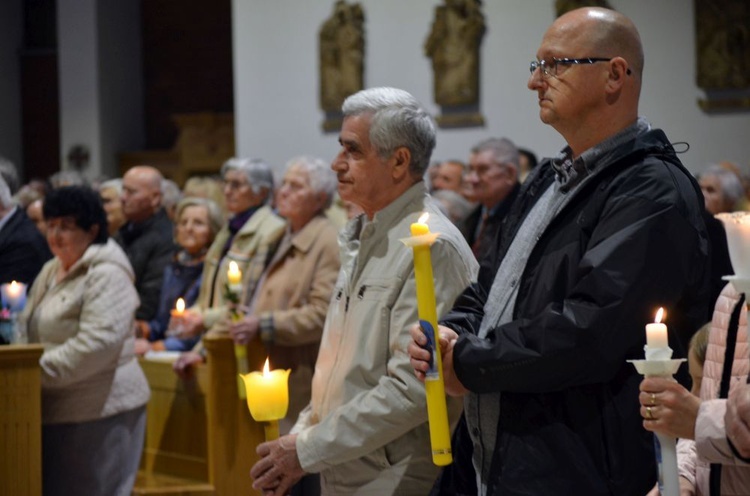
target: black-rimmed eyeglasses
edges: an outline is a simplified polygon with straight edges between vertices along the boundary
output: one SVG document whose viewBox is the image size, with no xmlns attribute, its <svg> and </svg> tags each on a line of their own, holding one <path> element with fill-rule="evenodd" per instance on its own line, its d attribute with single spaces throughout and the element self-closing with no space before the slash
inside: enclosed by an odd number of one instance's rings
<svg viewBox="0 0 750 496">
<path fill-rule="evenodd" d="M 612 58 L 600 58 L 591 57 L 587 58 L 553 58 L 549 61 L 545 60 L 540 61 L 536 60 L 530 62 L 530 73 L 533 74 L 538 69 L 540 69 L 544 77 L 557 76 L 557 69 L 558 65 L 570 65 L 593 64 L 599 62 L 608 62 L 612 60 Z M 632 73 L 628 67 L 627 74 L 629 75 Z"/>
</svg>

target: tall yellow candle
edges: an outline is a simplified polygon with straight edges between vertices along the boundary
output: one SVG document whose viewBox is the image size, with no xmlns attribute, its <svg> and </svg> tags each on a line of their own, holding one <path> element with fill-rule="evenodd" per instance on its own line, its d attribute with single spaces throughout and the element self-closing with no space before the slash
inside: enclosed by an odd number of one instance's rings
<svg viewBox="0 0 750 496">
<path fill-rule="evenodd" d="M 421 326 L 428 338 L 428 345 L 433 357 L 431 368 L 426 375 L 425 383 L 429 426 L 433 463 L 439 466 L 444 466 L 452 463 L 452 454 L 450 440 L 450 434 L 442 366 L 442 362 L 437 333 L 437 314 L 430 247 L 434 240 L 426 223 L 428 214 L 424 213 L 416 223 L 411 224 L 412 246 L 413 251 L 418 313 Z M 416 238 L 426 236 L 423 243 Z"/>
<path fill-rule="evenodd" d="M 237 304 L 241 295 L 242 289 L 242 274 L 237 263 L 230 260 L 227 273 L 227 286 L 228 296 L 231 301 Z M 245 345 L 234 344 L 234 351 L 238 374 L 245 374 L 249 372 L 249 368 L 247 360 L 247 350 Z M 241 379 L 238 379 L 238 393 L 240 399 L 246 399 L 246 389 L 243 384 Z M 239 312 L 235 310 L 231 315 L 233 323 L 241 319 Z"/>
<path fill-rule="evenodd" d="M 269 371 L 269 361 L 267 357 L 264 367 L 263 373 L 253 372 L 239 376 L 245 384 L 248 409 L 255 421 L 268 423 L 265 427 L 266 440 L 269 441 L 278 438 L 278 421 L 286 416 L 289 402 L 288 385 L 289 369 Z"/>
</svg>

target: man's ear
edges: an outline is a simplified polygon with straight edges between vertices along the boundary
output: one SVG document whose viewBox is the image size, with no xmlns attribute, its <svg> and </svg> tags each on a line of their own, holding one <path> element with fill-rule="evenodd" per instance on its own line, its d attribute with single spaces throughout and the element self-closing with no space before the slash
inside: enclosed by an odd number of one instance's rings
<svg viewBox="0 0 750 496">
<path fill-rule="evenodd" d="M 610 61 L 609 68 L 610 66 L 609 76 L 607 84 L 607 90 L 610 92 L 616 92 L 620 90 L 625 83 L 627 78 L 631 76 L 631 72 L 626 61 L 621 57 L 615 57 Z"/>
<path fill-rule="evenodd" d="M 409 173 L 411 161 L 411 152 L 407 147 L 403 146 L 396 149 L 393 154 L 391 159 L 393 168 L 392 173 L 395 180 L 399 180 Z"/>
</svg>

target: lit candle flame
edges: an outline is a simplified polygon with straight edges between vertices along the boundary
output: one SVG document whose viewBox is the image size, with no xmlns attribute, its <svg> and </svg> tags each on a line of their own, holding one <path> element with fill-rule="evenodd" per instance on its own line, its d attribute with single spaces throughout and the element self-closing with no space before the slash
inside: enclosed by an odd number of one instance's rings
<svg viewBox="0 0 750 496">
<path fill-rule="evenodd" d="M 176 310 L 181 313 L 184 312 L 185 308 L 185 302 L 183 298 L 178 298 L 178 300 L 176 302 Z"/>
<path fill-rule="evenodd" d="M 664 310 L 661 306 L 657 311 L 655 319 L 655 323 L 661 323 L 664 315 Z"/>
<path fill-rule="evenodd" d="M 230 261 L 229 264 L 229 271 L 233 273 L 235 273 L 239 271 L 239 269 L 238 264 L 234 261 Z"/>
<path fill-rule="evenodd" d="M 267 378 L 270 376 L 269 363 L 269 359 L 267 356 L 263 369 L 263 376 Z"/>
<path fill-rule="evenodd" d="M 14 280 L 10 283 L 10 284 L 8 288 L 8 295 L 12 297 L 18 297 L 21 293 L 21 287 L 20 283 Z"/>
<path fill-rule="evenodd" d="M 425 212 L 419 217 L 418 222 L 419 223 L 423 224 L 426 223 L 429 217 L 429 213 L 427 212 Z"/>
</svg>

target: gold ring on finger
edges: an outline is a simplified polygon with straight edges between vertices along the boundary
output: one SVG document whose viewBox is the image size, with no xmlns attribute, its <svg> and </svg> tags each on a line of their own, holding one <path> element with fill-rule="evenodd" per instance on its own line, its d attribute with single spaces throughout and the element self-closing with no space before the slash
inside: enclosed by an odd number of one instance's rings
<svg viewBox="0 0 750 496">
<path fill-rule="evenodd" d="M 647 408 L 646 406 L 646 418 L 650 420 L 653 420 L 652 409 L 649 405 Z"/>
<path fill-rule="evenodd" d="M 655 406 L 656 404 L 656 400 L 655 393 L 650 393 L 651 402 L 651 406 Z"/>
</svg>

